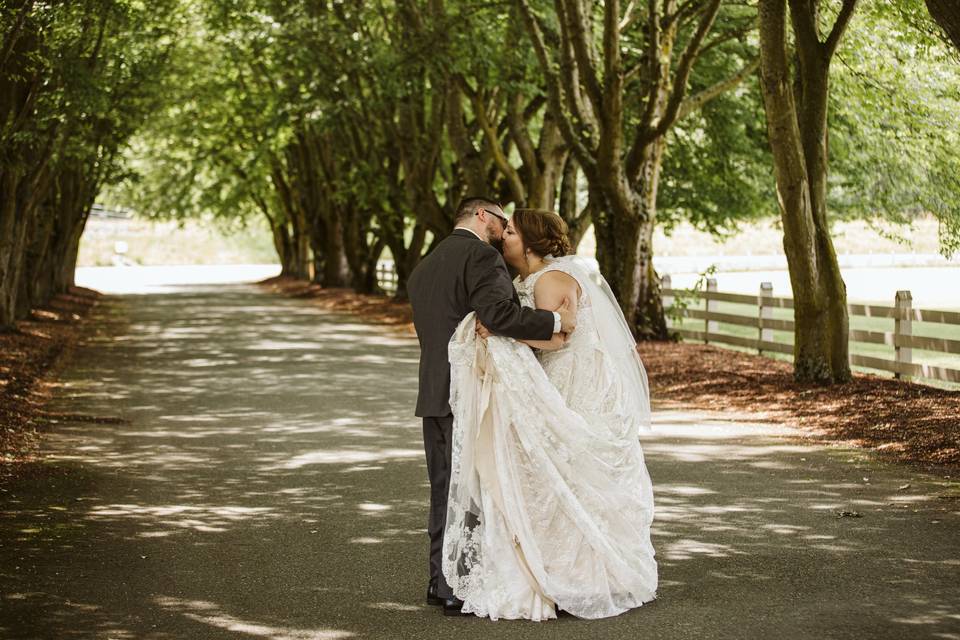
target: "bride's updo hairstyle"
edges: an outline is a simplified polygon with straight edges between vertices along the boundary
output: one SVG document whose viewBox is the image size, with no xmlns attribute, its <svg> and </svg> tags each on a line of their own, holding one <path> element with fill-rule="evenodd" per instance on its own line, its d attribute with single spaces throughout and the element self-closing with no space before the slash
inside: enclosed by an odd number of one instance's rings
<svg viewBox="0 0 960 640">
<path fill-rule="evenodd" d="M 568 224 L 557 214 L 548 210 L 538 209 L 516 209 L 512 216 L 514 227 L 519 233 L 523 242 L 524 246 L 541 257 L 549 255 L 559 257 L 567 255 L 571 250 L 571 246 L 568 236 Z"/>
</svg>

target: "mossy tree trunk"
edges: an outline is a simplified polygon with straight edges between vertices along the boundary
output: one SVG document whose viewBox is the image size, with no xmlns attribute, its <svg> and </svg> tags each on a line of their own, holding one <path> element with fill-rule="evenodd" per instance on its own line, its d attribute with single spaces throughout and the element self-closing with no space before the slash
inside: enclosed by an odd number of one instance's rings
<svg viewBox="0 0 960 640">
<path fill-rule="evenodd" d="M 788 3 L 784 0 L 761 0 L 759 6 L 762 87 L 784 236 L 784 246 L 793 290 L 795 321 L 795 377 L 799 380 L 826 384 L 850 380 L 846 291 L 829 231 L 826 202 L 828 166 L 827 121 L 830 61 L 857 4 L 856 0 L 845 0 L 827 39 L 823 42 L 819 37 L 817 3 L 810 0 L 789 0 L 789 16 L 794 31 L 796 65 L 790 65 L 787 41 Z"/>
</svg>

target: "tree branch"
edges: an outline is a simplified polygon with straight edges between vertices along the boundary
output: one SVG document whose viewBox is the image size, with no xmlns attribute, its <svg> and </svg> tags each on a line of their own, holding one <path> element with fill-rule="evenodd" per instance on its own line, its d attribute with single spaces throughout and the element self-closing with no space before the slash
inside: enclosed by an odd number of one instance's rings
<svg viewBox="0 0 960 640">
<path fill-rule="evenodd" d="M 699 53 L 700 47 L 712 26 L 718 12 L 721 0 L 710 0 L 699 23 L 697 30 L 682 52 L 677 68 L 673 85 L 664 114 L 652 131 L 648 135 L 648 139 L 654 139 L 663 135 L 675 121 L 686 91 L 686 87 L 695 61 Z"/>
<path fill-rule="evenodd" d="M 486 140 L 489 149 L 498 168 L 507 180 L 516 203 L 521 207 L 525 202 L 525 192 L 523 183 L 517 171 L 509 162 L 500 144 L 496 129 L 489 120 L 486 113 L 486 109 L 481 96 L 477 95 L 474 100 L 474 107 L 475 115 Z"/>
<path fill-rule="evenodd" d="M 675 27 L 664 27 L 665 20 L 661 19 L 658 0 L 648 0 L 648 48 L 646 56 L 649 67 L 649 78 L 645 88 L 646 100 L 640 122 L 637 129 L 638 135 L 650 127 L 660 102 L 661 88 L 665 85 L 669 70 L 669 58 L 676 32 Z M 675 7 L 675 1 L 666 2 L 664 9 L 669 13 L 670 9 Z M 633 150 L 637 150 L 638 145 L 634 144 Z M 663 51 L 666 46 L 667 52 Z"/>
<path fill-rule="evenodd" d="M 538 61 L 545 78 L 548 92 L 548 103 L 568 143 L 577 155 L 582 167 L 587 171 L 595 168 L 595 161 L 578 133 L 574 128 L 567 113 L 563 107 L 563 88 L 547 51 L 542 29 L 540 24 L 526 0 L 516 0 L 517 4 L 534 47 Z"/>
<path fill-rule="evenodd" d="M 602 104 L 602 126 L 600 144 L 597 152 L 601 155 L 601 166 L 607 171 L 619 171 L 623 144 L 622 117 L 623 107 L 622 74 L 620 50 L 619 13 L 619 0 L 606 0 L 604 10 L 604 31 L 603 35 L 604 51 L 604 100 Z"/>
<path fill-rule="evenodd" d="M 587 95 L 593 104 L 594 112 L 598 113 L 602 111 L 603 105 L 603 95 L 597 73 L 596 56 L 591 43 L 588 39 L 592 33 L 589 21 L 589 17 L 584 15 L 583 8 L 580 0 L 566 0 L 565 14 L 566 20 L 565 31 L 571 41 L 576 61 L 578 74 L 585 87 Z M 606 36 L 604 42 L 606 48 Z"/>
<path fill-rule="evenodd" d="M 521 105 L 523 99 L 520 93 L 516 93 L 507 97 L 507 108 L 506 119 L 509 131 L 523 163 L 533 175 L 539 172 L 536 150 L 528 132 Z"/>
<path fill-rule="evenodd" d="M 843 4 L 836 20 L 824 46 L 825 50 L 825 54 L 828 60 L 834 55 L 840 40 L 853 14 L 857 4 L 857 0 L 843 0 Z"/>
<path fill-rule="evenodd" d="M 627 5 L 623 17 L 620 21 L 618 27 L 621 33 L 630 27 L 636 20 L 639 14 L 634 12 L 636 5 L 635 0 L 630 0 Z"/>
<path fill-rule="evenodd" d="M 661 22 L 659 16 L 659 5 L 658 0 L 648 0 L 648 47 L 647 60 L 650 66 L 650 70 L 651 84 L 655 85 L 659 84 L 660 74 L 660 49 L 662 33 L 661 28 Z"/>
<path fill-rule="evenodd" d="M 559 76 L 565 99 L 565 106 L 571 113 L 576 130 L 582 137 L 585 132 L 591 141 L 584 143 L 593 148 L 593 135 L 597 128 L 596 117 L 596 111 L 593 107 L 593 101 L 589 97 L 585 101 L 581 91 L 581 75 L 572 40 L 571 29 L 571 24 L 567 17 L 567 10 L 562 0 L 556 0 L 555 5 L 561 29 L 558 47 L 560 51 L 560 72 Z"/>
<path fill-rule="evenodd" d="M 677 10 L 664 16 L 662 23 L 662 28 L 667 29 L 685 22 L 699 11 L 701 7 L 701 0 L 686 0 Z"/>
<path fill-rule="evenodd" d="M 821 41 L 820 43 L 817 21 L 817 0 L 788 0 L 792 25 L 798 42 L 798 49 L 801 54 L 813 52 L 820 53 Z"/>
<path fill-rule="evenodd" d="M 681 105 L 676 120 L 681 120 L 700 108 L 709 101 L 737 86 L 756 71 L 761 61 L 757 58 L 750 62 L 742 69 L 732 76 L 715 84 L 684 100 Z"/>
<path fill-rule="evenodd" d="M 746 22 L 741 26 L 737 28 L 722 32 L 701 47 L 700 52 L 701 56 L 708 51 L 723 44 L 732 40 L 743 40 L 746 35 L 757 28 L 756 20 L 751 20 Z"/>
<path fill-rule="evenodd" d="M 954 0 L 925 0 L 926 5 L 933 20 L 941 28 L 934 34 L 946 43 L 952 45 L 960 53 L 960 10 Z"/>
</svg>

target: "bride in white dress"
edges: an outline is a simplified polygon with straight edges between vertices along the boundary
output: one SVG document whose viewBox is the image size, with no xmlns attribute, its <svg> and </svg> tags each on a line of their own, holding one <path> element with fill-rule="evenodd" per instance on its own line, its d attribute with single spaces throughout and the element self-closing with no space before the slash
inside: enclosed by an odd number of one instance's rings
<svg viewBox="0 0 960 640">
<path fill-rule="evenodd" d="M 565 339 L 526 343 L 488 334 L 470 313 L 459 326 L 449 345 L 454 426 L 447 523 L 444 536 L 443 571 L 456 596 L 464 601 L 462 612 L 498 619 L 548 620 L 557 617 L 557 608 L 584 619 L 614 616 L 655 599 L 658 577 L 649 531 L 654 516 L 653 493 L 638 435 L 651 421 L 646 377 L 631 334 L 610 289 L 598 272 L 576 256 L 561 257 L 568 251 L 565 222 L 553 212 L 520 209 L 514 215 L 504 235 L 504 258 L 521 273 L 515 282 L 522 304 L 554 310 L 566 299 L 577 305 L 577 329 Z"/>
</svg>

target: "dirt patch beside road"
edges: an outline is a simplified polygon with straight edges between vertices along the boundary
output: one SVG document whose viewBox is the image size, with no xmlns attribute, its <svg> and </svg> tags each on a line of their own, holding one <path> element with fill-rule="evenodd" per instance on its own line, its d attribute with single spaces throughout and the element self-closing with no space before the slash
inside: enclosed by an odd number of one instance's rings
<svg viewBox="0 0 960 640">
<path fill-rule="evenodd" d="M 84 333 L 83 322 L 102 295 L 97 291 L 73 286 L 69 293 L 56 296 L 48 305 L 32 310 L 30 318 L 17 322 L 14 331 L 0 333 L 0 479 L 12 473 L 17 465 L 32 460 L 39 439 L 38 429 L 43 421 L 43 410 L 57 369 L 65 354 Z"/>
<path fill-rule="evenodd" d="M 887 459 L 924 465 L 937 465 L 937 472 L 960 473 L 960 393 L 868 374 L 855 373 L 850 383 L 828 387 L 799 383 L 793 380 L 793 369 L 790 363 L 707 345 L 687 343 L 642 343 L 639 349 L 648 371 L 655 400 L 668 401 L 684 407 L 718 411 L 733 410 L 748 412 L 761 419 L 794 425 L 819 438 L 838 441 L 873 450 Z"/>
</svg>

